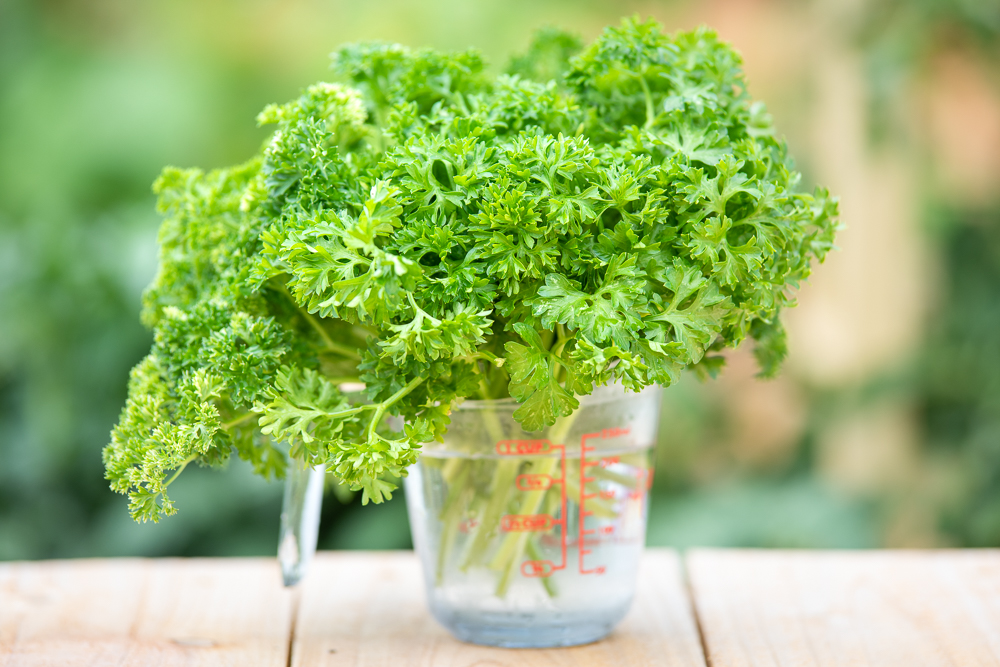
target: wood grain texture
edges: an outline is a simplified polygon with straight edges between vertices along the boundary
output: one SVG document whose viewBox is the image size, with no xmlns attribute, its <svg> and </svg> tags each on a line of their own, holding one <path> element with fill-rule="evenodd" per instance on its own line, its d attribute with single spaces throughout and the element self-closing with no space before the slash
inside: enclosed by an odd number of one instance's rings
<svg viewBox="0 0 1000 667">
<path fill-rule="evenodd" d="M 700 550 L 687 555 L 687 569 L 711 667 L 832 666 L 971 667 L 1000 665 L 1000 550 L 919 552 L 903 551 L 832 552 L 734 551 Z"/>
<path fill-rule="evenodd" d="M 168 560 L 149 561 L 121 559 L 0 564 L 0 667 L 99 665 L 201 666 L 216 665 L 286 667 L 294 601 L 292 594 L 282 588 L 279 571 L 273 559 Z"/>
<path fill-rule="evenodd" d="M 621 625 L 607 639 L 587 646 L 557 649 L 497 649 L 458 642 L 436 623 L 427 610 L 422 573 L 413 553 L 320 554 L 304 582 L 292 653 L 294 667 L 388 667 L 551 666 L 584 667 L 602 665 L 705 667 L 701 647 L 681 575 L 679 557 L 670 550 L 648 550 L 644 557 L 639 574 L 640 587 L 633 608 Z"/>
</svg>

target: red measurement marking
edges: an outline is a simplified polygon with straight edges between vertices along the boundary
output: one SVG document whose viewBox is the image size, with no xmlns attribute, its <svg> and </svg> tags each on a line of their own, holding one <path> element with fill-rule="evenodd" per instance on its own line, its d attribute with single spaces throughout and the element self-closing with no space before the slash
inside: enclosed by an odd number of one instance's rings
<svg viewBox="0 0 1000 667">
<path fill-rule="evenodd" d="M 629 492 L 628 497 L 633 500 L 642 498 L 651 487 L 652 485 L 652 469 L 639 469 L 634 473 L 637 480 L 637 488 L 634 490 Z"/>
<path fill-rule="evenodd" d="M 521 474 L 515 479 L 515 484 L 518 489 L 522 491 L 543 491 L 549 489 L 554 483 L 551 475 L 539 474 Z"/>
<path fill-rule="evenodd" d="M 565 445 L 561 444 L 554 447 L 559 449 L 560 457 L 561 476 L 557 482 L 560 486 L 561 518 L 561 558 L 560 565 L 553 567 L 553 570 L 562 569 L 566 569 L 568 562 L 568 537 L 567 512 L 568 508 L 567 491 L 567 467 Z"/>
<path fill-rule="evenodd" d="M 554 518 L 548 514 L 532 514 L 528 515 L 504 515 L 501 519 L 501 530 L 504 532 L 536 532 L 547 531 L 554 525 L 561 522 L 556 522 Z"/>
<path fill-rule="evenodd" d="M 579 552 L 580 554 L 580 574 L 592 574 L 601 575 L 605 574 L 605 566 L 600 566 L 586 570 L 583 566 L 583 562 L 584 556 L 590 554 L 592 550 L 581 548 Z"/>
<path fill-rule="evenodd" d="M 592 445 L 588 446 L 587 441 L 594 438 L 607 439 L 630 434 L 630 428 L 617 428 L 602 429 L 594 433 L 584 434 L 581 439 L 581 448 L 580 471 L 581 483 L 579 503 L 580 507 L 579 536 L 579 573 L 584 574 L 590 574 L 603 575 L 606 571 L 604 566 L 600 566 L 589 569 L 585 567 L 585 556 L 590 554 L 591 550 L 583 548 L 585 536 L 595 534 L 598 529 L 587 529 L 585 525 L 587 516 L 592 516 L 593 512 L 585 509 L 586 501 L 593 498 L 596 494 L 584 492 L 584 486 L 588 483 L 595 481 L 594 477 L 587 477 L 585 473 L 588 467 L 597 466 L 606 467 L 620 462 L 620 458 L 616 456 L 603 457 L 597 461 L 587 461 L 588 452 L 596 451 L 596 447 Z M 614 497 L 614 491 L 601 491 L 599 495 L 605 499 Z M 600 528 L 601 533 L 607 535 L 614 531 L 613 525 Z"/>
<path fill-rule="evenodd" d="M 495 448 L 497 453 L 501 455 L 528 455 L 548 453 L 553 448 L 549 440 L 505 440 L 497 443 Z"/>
<path fill-rule="evenodd" d="M 460 521 L 458 528 L 460 532 L 466 533 L 473 528 L 479 525 L 479 521 L 475 519 L 471 519 L 467 520 Z"/>
<path fill-rule="evenodd" d="M 615 496 L 615 491 L 612 489 L 606 489 L 599 492 L 600 497 L 605 500 L 612 500 Z"/>
<path fill-rule="evenodd" d="M 551 560 L 530 560 L 522 563 L 521 568 L 522 575 L 526 577 L 547 577 L 551 576 L 556 568 Z"/>
</svg>

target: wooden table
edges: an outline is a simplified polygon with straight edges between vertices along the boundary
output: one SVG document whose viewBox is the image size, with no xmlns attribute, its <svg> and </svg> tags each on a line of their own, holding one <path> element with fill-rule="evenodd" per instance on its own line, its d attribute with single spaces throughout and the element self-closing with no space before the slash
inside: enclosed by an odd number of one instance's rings
<svg viewBox="0 0 1000 667">
<path fill-rule="evenodd" d="M 427 613 L 418 563 L 410 552 L 345 552 L 320 554 L 303 586 L 293 592 L 282 588 L 274 559 L 97 560 L 0 563 L 0 667 L 97 665 L 370 666 L 518 666 L 659 665 L 685 667 L 856 665 L 954 666 L 1000 666 L 1000 551 L 878 552 L 825 552 L 696 550 L 681 558 L 672 550 L 650 549 L 641 564 L 639 592 L 630 615 L 608 639 L 584 647 L 542 650 L 503 650 L 463 644 L 451 638 Z"/>
</svg>

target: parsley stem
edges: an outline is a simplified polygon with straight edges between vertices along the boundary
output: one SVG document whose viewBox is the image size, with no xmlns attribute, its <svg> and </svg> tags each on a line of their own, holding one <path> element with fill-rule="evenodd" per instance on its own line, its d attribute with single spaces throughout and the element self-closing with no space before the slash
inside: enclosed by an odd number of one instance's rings
<svg viewBox="0 0 1000 667">
<path fill-rule="evenodd" d="M 326 417 L 333 419 L 337 419 L 354 415 L 367 410 L 376 409 L 376 405 L 366 404 L 331 413 L 324 413 Z"/>
<path fill-rule="evenodd" d="M 502 362 L 498 364 L 498 356 L 490 352 L 484 350 L 480 350 L 469 354 L 459 358 L 460 360 L 469 361 L 484 360 L 498 367 L 502 365 Z"/>
<path fill-rule="evenodd" d="M 558 342 L 552 352 L 555 356 L 559 357 L 567 344 L 572 339 L 573 335 L 567 335 L 566 329 L 562 323 L 558 323 L 557 328 Z"/>
<path fill-rule="evenodd" d="M 334 342 L 325 329 L 318 320 L 305 310 L 300 308 L 300 311 L 307 320 L 319 334 L 322 339 L 329 350 L 355 360 L 361 360 L 361 355 L 355 350 L 349 347 Z"/>
<path fill-rule="evenodd" d="M 561 355 L 568 342 L 573 338 L 572 334 L 568 335 L 563 324 L 561 322 L 557 327 L 556 332 L 557 342 L 551 352 L 557 363 L 552 369 L 553 376 L 558 382 L 567 369 L 566 362 L 562 359 Z"/>
<path fill-rule="evenodd" d="M 465 99 L 463 95 L 460 91 L 457 91 L 451 95 L 450 98 L 460 109 L 462 111 L 463 115 L 468 116 L 472 115 L 467 104 Z"/>
<path fill-rule="evenodd" d="M 221 427 L 224 430 L 228 430 L 245 422 L 256 416 L 257 413 L 251 411 L 222 424 Z"/>
<path fill-rule="evenodd" d="M 193 454 L 183 461 L 181 465 L 176 470 L 172 476 L 163 484 L 163 488 L 168 487 L 181 474 L 188 464 L 198 458 L 198 454 Z"/>
<path fill-rule="evenodd" d="M 484 376 L 480 376 L 479 380 L 479 384 L 481 396 L 482 400 L 488 400 L 491 398 L 488 384 Z"/>
<path fill-rule="evenodd" d="M 362 357 L 355 349 L 334 342 L 327 331 L 317 319 L 305 309 L 301 307 L 288 290 L 286 286 L 281 285 L 281 290 L 292 303 L 294 304 L 298 311 L 315 330 L 319 335 L 328 349 L 333 352 L 352 359 L 360 361 Z"/>
<path fill-rule="evenodd" d="M 422 377 L 417 377 L 412 380 L 388 399 L 378 405 L 367 430 L 369 440 L 373 436 L 386 410 L 387 409 L 417 388 L 426 379 Z"/>
<path fill-rule="evenodd" d="M 643 74 L 637 74 L 640 83 L 645 96 L 646 108 L 646 119 L 645 128 L 650 128 L 653 124 L 655 116 L 653 100 L 651 92 Z"/>
</svg>

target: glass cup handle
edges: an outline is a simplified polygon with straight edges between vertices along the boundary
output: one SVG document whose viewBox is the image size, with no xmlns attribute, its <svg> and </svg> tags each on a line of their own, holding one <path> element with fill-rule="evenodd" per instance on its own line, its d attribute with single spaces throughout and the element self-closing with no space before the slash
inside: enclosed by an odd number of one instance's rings
<svg viewBox="0 0 1000 667">
<path fill-rule="evenodd" d="M 304 576 L 315 552 L 320 520 L 325 470 L 323 465 L 312 467 L 297 459 L 290 459 L 287 471 L 281 516 L 278 555 L 285 586 L 293 586 Z"/>
</svg>

